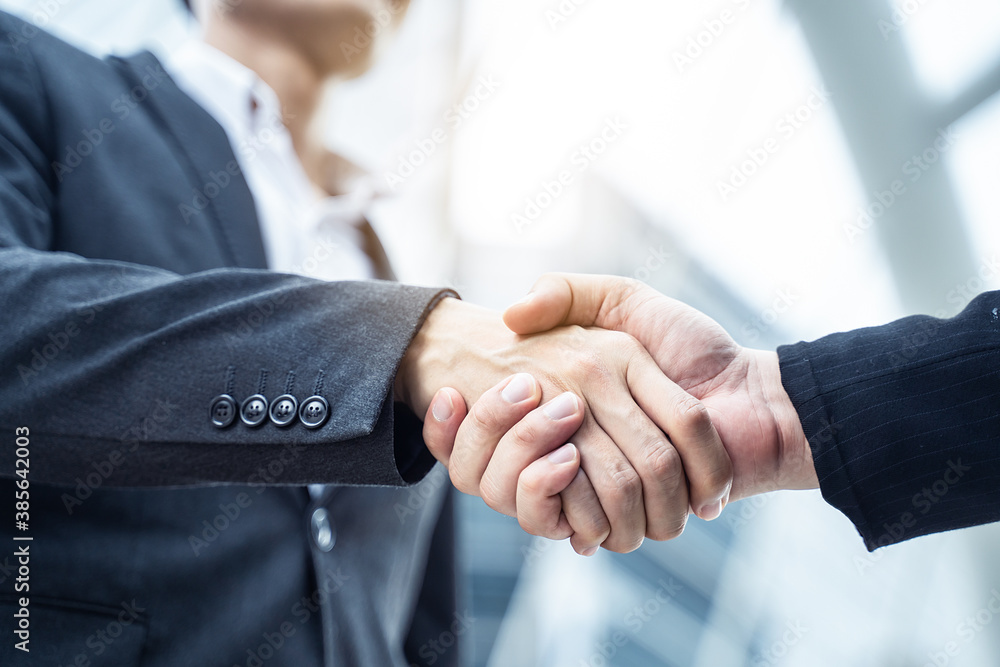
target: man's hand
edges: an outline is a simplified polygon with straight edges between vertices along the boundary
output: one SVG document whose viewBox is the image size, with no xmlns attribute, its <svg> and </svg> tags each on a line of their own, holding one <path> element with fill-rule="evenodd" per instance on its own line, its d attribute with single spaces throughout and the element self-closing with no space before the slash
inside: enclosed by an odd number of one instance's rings
<svg viewBox="0 0 1000 667">
<path fill-rule="evenodd" d="M 574 437 L 584 475 L 576 476 L 569 487 L 580 487 L 580 496 L 595 493 L 611 531 L 602 535 L 583 532 L 598 524 L 592 517 L 574 517 L 575 507 L 566 505 L 566 518 L 574 530 L 574 547 L 583 552 L 602 544 L 615 552 L 637 549 L 644 535 L 659 540 L 678 535 L 685 525 L 689 502 L 699 507 L 717 507 L 728 493 L 732 469 L 718 436 L 701 404 L 664 376 L 647 352 L 630 335 L 568 326 L 530 336 L 518 336 L 505 327 L 498 314 L 448 298 L 432 311 L 406 354 L 397 377 L 397 398 L 406 401 L 417 414 L 425 413 L 439 387 L 454 387 L 464 402 L 473 406 L 492 385 L 518 371 L 532 374 L 538 383 L 519 374 L 500 391 L 510 404 L 528 406 L 540 399 L 548 400 L 549 418 L 568 431 L 558 441 L 534 436 L 529 428 L 519 428 L 517 441 L 526 445 L 512 450 L 507 457 L 493 462 L 499 437 L 490 443 L 477 438 L 475 446 L 430 451 L 448 465 L 454 485 L 464 492 L 482 496 L 492 508 L 517 516 L 518 477 L 530 464 L 562 444 L 572 433 L 569 426 L 582 410 L 582 421 Z M 490 416 L 478 414 L 478 423 L 491 424 Z"/>
<path fill-rule="evenodd" d="M 730 499 L 736 500 L 772 490 L 818 488 L 818 483 L 809 448 L 797 414 L 782 386 L 776 353 L 740 347 L 716 322 L 693 308 L 665 296 L 638 281 L 607 276 L 549 274 L 541 278 L 527 297 L 509 308 L 503 316 L 506 323 L 515 333 L 530 334 L 568 325 L 604 328 L 629 333 L 645 347 L 666 375 L 705 405 L 732 461 L 734 478 Z M 672 400 L 665 396 L 645 396 L 647 401 Z"/>
<path fill-rule="evenodd" d="M 514 472 L 523 468 L 517 477 L 516 516 L 526 532 L 558 540 L 570 537 L 573 545 L 581 555 L 593 555 L 610 528 L 602 507 L 580 466 L 579 449 L 571 443 L 560 446 L 582 423 L 584 414 L 581 402 L 577 400 L 577 409 L 566 417 L 557 402 L 562 396 L 539 409 L 540 391 L 536 391 L 527 399 L 518 402 L 507 389 L 515 382 L 527 382 L 533 387 L 537 386 L 532 375 L 522 374 L 506 379 L 483 395 L 475 404 L 472 418 L 467 419 L 467 407 L 461 395 L 453 388 L 443 388 L 435 395 L 424 421 L 423 437 L 430 450 L 440 453 L 445 464 L 449 463 L 447 455 L 454 445 L 459 451 L 485 443 L 488 450 L 495 443 L 490 464 L 479 485 L 490 489 L 498 484 L 492 477 L 511 467 L 511 461 L 521 457 L 522 462 L 514 465 Z M 537 451 L 533 443 L 544 443 L 542 449 L 551 447 L 555 450 L 524 467 L 525 453 Z M 564 503 L 573 521 L 572 525 L 563 510 Z M 595 535 L 602 537 L 596 540 L 587 538 Z"/>
</svg>

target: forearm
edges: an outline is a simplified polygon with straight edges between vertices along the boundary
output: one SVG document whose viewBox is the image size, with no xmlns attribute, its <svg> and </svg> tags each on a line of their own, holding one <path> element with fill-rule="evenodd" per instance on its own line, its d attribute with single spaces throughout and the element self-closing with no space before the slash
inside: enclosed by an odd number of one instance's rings
<svg viewBox="0 0 1000 667">
<path fill-rule="evenodd" d="M 34 479 L 72 485 L 109 461 L 114 473 L 104 484 L 117 486 L 246 483 L 251 475 L 280 457 L 282 471 L 277 483 L 333 482 L 383 484 L 402 483 L 394 458 L 392 382 L 406 346 L 439 292 L 383 283 L 327 283 L 262 271 L 220 270 L 185 277 L 137 265 L 91 261 L 61 254 L 7 247 L 0 271 L 8 317 L 1 326 L 4 339 L 1 422 L 4 427 L 27 425 L 35 435 Z M 289 392 L 301 403 L 312 394 L 325 397 L 330 413 L 319 428 L 309 429 L 297 420 L 282 428 L 268 420 L 253 428 L 237 418 L 223 429 L 212 425 L 208 413 L 213 397 L 226 392 L 239 404 L 257 392 L 269 400 Z"/>
</svg>

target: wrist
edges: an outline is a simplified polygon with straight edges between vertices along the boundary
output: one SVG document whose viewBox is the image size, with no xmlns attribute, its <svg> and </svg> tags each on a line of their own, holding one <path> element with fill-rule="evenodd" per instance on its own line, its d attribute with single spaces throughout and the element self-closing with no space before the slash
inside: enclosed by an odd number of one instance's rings
<svg viewBox="0 0 1000 667">
<path fill-rule="evenodd" d="M 819 487 L 810 446 L 805 436 L 799 416 L 781 381 L 779 359 L 776 352 L 752 350 L 758 365 L 765 401 L 770 411 L 777 429 L 779 453 L 779 467 L 777 471 L 776 488 L 783 489 L 813 489 Z"/>
<path fill-rule="evenodd" d="M 405 403 L 418 415 L 424 415 L 435 393 L 444 386 L 456 388 L 469 405 L 498 380 L 501 352 L 517 337 L 502 324 L 498 313 L 452 298 L 444 298 L 430 312 L 407 349 L 397 371 L 395 388 L 396 399 Z"/>
<path fill-rule="evenodd" d="M 395 400 L 405 403 L 418 415 L 424 415 L 429 401 L 425 402 L 422 395 L 422 384 L 418 381 L 421 376 L 421 362 L 427 362 L 427 357 L 435 348 L 434 341 L 439 339 L 444 320 L 448 320 L 448 312 L 454 299 L 444 297 L 428 314 L 420 328 L 407 348 L 397 370 L 394 389 Z"/>
</svg>

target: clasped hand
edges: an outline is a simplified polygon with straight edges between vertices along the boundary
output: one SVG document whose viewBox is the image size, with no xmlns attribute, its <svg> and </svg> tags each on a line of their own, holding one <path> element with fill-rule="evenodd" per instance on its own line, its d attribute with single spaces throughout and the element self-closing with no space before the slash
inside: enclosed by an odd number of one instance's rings
<svg viewBox="0 0 1000 667">
<path fill-rule="evenodd" d="M 635 281 L 610 277 L 549 275 L 538 282 L 529 297 L 508 309 L 504 316 L 450 298 L 432 311 L 408 350 L 397 377 L 397 397 L 425 416 L 424 439 L 432 454 L 448 468 L 453 484 L 464 493 L 481 496 L 492 509 L 517 518 L 526 532 L 554 539 L 569 539 L 578 553 L 591 556 L 601 546 L 620 553 L 636 549 L 644 539 L 669 540 L 682 533 L 691 510 L 703 519 L 715 519 L 730 500 L 775 488 L 810 488 L 811 457 L 790 403 L 781 391 L 775 354 L 742 349 L 712 319 Z"/>
</svg>

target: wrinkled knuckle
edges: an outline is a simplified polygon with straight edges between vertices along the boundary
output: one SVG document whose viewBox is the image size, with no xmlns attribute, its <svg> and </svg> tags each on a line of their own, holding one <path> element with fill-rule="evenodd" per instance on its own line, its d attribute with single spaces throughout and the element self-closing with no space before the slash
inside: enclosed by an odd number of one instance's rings
<svg viewBox="0 0 1000 667">
<path fill-rule="evenodd" d="M 601 354 L 597 350 L 592 347 L 587 347 L 577 351 L 573 361 L 574 365 L 586 376 L 592 376 L 596 374 L 602 374 L 605 364 Z"/>
<path fill-rule="evenodd" d="M 647 526 L 647 537 L 655 541 L 666 541 L 675 539 L 682 534 L 686 526 L 687 518 L 686 512 L 681 518 L 667 523 L 665 525 Z"/>
<path fill-rule="evenodd" d="M 611 343 L 615 349 L 619 350 L 627 356 L 630 357 L 643 353 L 645 348 L 640 344 L 638 340 L 628 333 L 615 331 L 609 333 Z"/>
<path fill-rule="evenodd" d="M 636 538 L 623 538 L 613 535 L 602 545 L 606 550 L 618 553 L 630 553 L 638 549 L 644 541 L 644 537 L 640 535 Z"/>
<path fill-rule="evenodd" d="M 618 282 L 616 295 L 620 297 L 625 297 L 644 289 L 648 288 L 647 284 L 633 277 L 621 277 Z"/>
<path fill-rule="evenodd" d="M 575 517 L 573 528 L 576 533 L 588 542 L 597 543 L 603 542 L 611 533 L 611 526 L 607 517 L 602 511 L 596 510 L 581 517 Z"/>
<path fill-rule="evenodd" d="M 678 401 L 676 407 L 677 420 L 682 430 L 686 432 L 704 433 L 713 426 L 708 410 L 701 401 L 690 395 L 686 395 L 686 397 Z"/>
<path fill-rule="evenodd" d="M 528 420 L 521 420 L 514 425 L 509 432 L 514 441 L 518 446 L 530 448 L 539 443 L 540 439 L 540 435 L 537 428 Z"/>
<path fill-rule="evenodd" d="M 634 503 L 637 498 L 641 498 L 642 490 L 642 481 L 638 473 L 630 466 L 624 465 L 613 471 L 610 476 L 612 484 L 610 491 L 612 495 L 612 500 L 623 505 L 627 503 Z"/>
<path fill-rule="evenodd" d="M 505 495 L 492 478 L 488 476 L 484 476 L 478 487 L 479 495 L 488 506 L 497 511 L 502 512 L 506 499 Z"/>
<path fill-rule="evenodd" d="M 503 416 L 500 411 L 493 402 L 481 399 L 474 403 L 469 413 L 471 419 L 471 423 L 478 432 L 490 432 L 495 430 L 504 423 Z"/>
<path fill-rule="evenodd" d="M 645 454 L 642 466 L 650 481 L 660 484 L 675 482 L 683 475 L 683 466 L 682 461 L 676 449 L 662 441 L 654 441 L 644 448 Z"/>
</svg>

